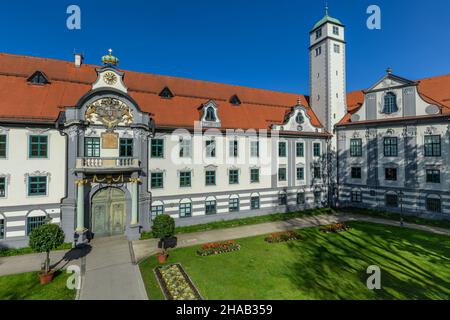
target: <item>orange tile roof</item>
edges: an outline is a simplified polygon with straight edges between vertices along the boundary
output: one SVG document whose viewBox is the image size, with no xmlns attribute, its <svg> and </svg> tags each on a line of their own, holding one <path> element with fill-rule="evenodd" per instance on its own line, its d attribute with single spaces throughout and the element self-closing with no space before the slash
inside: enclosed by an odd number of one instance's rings
<svg viewBox="0 0 450 320">
<path fill-rule="evenodd" d="M 204 103 L 212 99 L 217 103 L 223 128 L 250 129 L 268 129 L 272 123 L 283 123 L 285 115 L 297 104 L 298 97 L 306 108 L 314 126 L 323 127 L 309 105 L 307 99 L 304 95 L 279 92 L 203 81 L 120 70 L 125 72 L 124 81 L 129 90 L 129 94 L 139 105 L 142 111 L 153 114 L 157 126 L 168 127 L 192 127 L 195 121 L 200 119 L 199 107 Z M 36 122 L 43 121 L 56 120 L 63 107 L 74 106 L 82 96 L 91 90 L 92 83 L 96 80 L 97 74 L 95 70 L 98 66 L 83 64 L 80 68 L 76 68 L 73 62 L 0 53 L 0 119 L 29 119 Z M 41 71 L 48 77 L 50 84 L 41 86 L 29 84 L 26 80 L 37 70 Z M 166 85 L 176 95 L 173 99 L 165 99 L 159 97 L 159 93 Z M 238 106 L 232 105 L 229 101 L 235 93 L 243 103 Z"/>
</svg>

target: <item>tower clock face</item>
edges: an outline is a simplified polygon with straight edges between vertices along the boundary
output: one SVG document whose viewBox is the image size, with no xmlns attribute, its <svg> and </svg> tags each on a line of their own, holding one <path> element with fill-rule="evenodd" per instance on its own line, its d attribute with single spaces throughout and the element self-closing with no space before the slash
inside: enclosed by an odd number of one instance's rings
<svg viewBox="0 0 450 320">
<path fill-rule="evenodd" d="M 118 78 L 117 77 L 114 73 L 110 72 L 107 72 L 103 77 L 104 81 L 109 85 L 113 85 L 117 83 Z"/>
</svg>

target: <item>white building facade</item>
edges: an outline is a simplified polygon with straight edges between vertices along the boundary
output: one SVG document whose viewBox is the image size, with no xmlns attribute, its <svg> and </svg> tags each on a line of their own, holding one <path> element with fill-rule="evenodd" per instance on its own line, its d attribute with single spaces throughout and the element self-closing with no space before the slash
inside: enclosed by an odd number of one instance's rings
<svg viewBox="0 0 450 320">
<path fill-rule="evenodd" d="M 369 90 L 346 94 L 345 32 L 343 23 L 327 14 L 314 27 L 310 34 L 310 96 L 301 95 L 119 70 L 117 58 L 110 53 L 102 58 L 102 67 L 83 64 L 82 56 L 76 55 L 74 62 L 0 54 L 0 212 L 0 247 L 27 247 L 29 232 L 47 221 L 61 225 L 69 242 L 80 244 L 90 238 L 126 234 L 130 240 L 138 239 L 143 231 L 151 231 L 152 219 L 159 214 L 167 214 L 175 218 L 178 226 L 323 207 L 332 204 L 378 208 L 388 206 L 393 209 L 444 217 L 450 214 L 450 196 L 448 183 L 449 127 L 450 108 L 443 90 L 435 90 L 450 83 L 449 76 L 419 82 L 411 81 L 389 74 Z M 338 169 L 336 178 L 332 173 L 334 167 Z"/>
</svg>

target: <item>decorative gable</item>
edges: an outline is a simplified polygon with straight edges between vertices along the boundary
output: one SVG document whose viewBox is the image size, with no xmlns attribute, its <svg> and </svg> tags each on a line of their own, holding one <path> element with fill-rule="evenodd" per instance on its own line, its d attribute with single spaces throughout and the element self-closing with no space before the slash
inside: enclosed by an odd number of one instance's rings
<svg viewBox="0 0 450 320">
<path fill-rule="evenodd" d="M 297 106 L 293 107 L 289 113 L 285 115 L 284 124 L 276 124 L 272 126 L 272 130 L 299 132 L 323 132 L 323 129 L 316 127 L 312 125 L 310 116 L 308 115 L 307 110 L 304 106 L 302 106 L 300 100 L 297 105 Z"/>
<path fill-rule="evenodd" d="M 125 85 L 123 81 L 124 73 L 118 71 L 117 66 L 119 62 L 118 58 L 112 55 L 112 49 L 109 49 L 109 54 L 102 57 L 103 67 L 96 70 L 98 75 L 97 79 L 92 86 L 93 90 L 101 88 L 109 89 L 115 89 L 127 93 L 128 90 Z"/>
<path fill-rule="evenodd" d="M 42 85 L 49 84 L 50 82 L 48 79 L 48 78 L 44 73 L 40 71 L 37 71 L 27 79 L 28 82 L 32 84 Z"/>
<path fill-rule="evenodd" d="M 206 127 L 219 128 L 221 127 L 221 123 L 220 119 L 218 115 L 218 108 L 216 103 L 212 100 L 211 100 L 202 105 L 202 116 L 201 121 L 202 127 Z"/>
</svg>

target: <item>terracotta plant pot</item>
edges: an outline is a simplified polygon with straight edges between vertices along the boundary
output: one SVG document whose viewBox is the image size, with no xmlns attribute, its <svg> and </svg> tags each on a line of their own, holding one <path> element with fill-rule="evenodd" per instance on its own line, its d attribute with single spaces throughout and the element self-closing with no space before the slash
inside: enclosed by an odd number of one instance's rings
<svg viewBox="0 0 450 320">
<path fill-rule="evenodd" d="M 39 274 L 40 284 L 43 285 L 50 283 L 53 280 L 54 274 L 51 272 L 47 274 L 43 273 L 41 273 Z"/>
<path fill-rule="evenodd" d="M 157 256 L 158 262 L 161 264 L 165 263 L 167 260 L 168 254 L 166 253 L 159 253 Z"/>
</svg>

